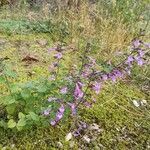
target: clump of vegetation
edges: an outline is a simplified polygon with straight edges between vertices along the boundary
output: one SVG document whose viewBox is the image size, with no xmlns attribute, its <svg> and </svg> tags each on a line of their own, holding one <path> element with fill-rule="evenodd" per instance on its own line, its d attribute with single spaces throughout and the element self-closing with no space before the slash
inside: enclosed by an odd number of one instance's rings
<svg viewBox="0 0 150 150">
<path fill-rule="evenodd" d="M 93 92 L 98 95 L 104 83 L 108 80 L 110 80 L 114 82 L 118 79 L 125 78 L 127 74 L 131 75 L 131 68 L 133 67 L 133 63 L 136 62 L 140 67 L 147 63 L 144 57 L 146 52 L 149 48 L 149 44 L 136 39 L 133 43 L 130 54 L 128 54 L 126 59 L 122 62 L 115 66 L 111 64 L 103 64 L 101 69 L 101 64 L 97 63 L 96 59 L 92 58 L 90 54 L 92 50 L 89 43 L 87 43 L 86 47 L 81 54 L 81 56 L 77 55 L 77 63 L 72 66 L 74 70 L 71 70 L 63 64 L 62 59 L 65 53 L 61 46 L 53 47 L 48 50 L 50 54 L 54 51 L 56 51 L 56 54 L 54 54 L 54 62 L 49 68 L 51 75 L 49 78 L 42 78 L 37 81 L 28 82 L 24 84 L 14 84 L 11 78 L 17 78 L 16 74 L 12 71 L 1 61 L 1 83 L 3 83 L 8 92 L 4 93 L 2 97 L 1 104 L 3 107 L 5 114 L 6 115 L 2 114 L 1 126 L 5 128 L 13 128 L 17 127 L 18 130 L 22 130 L 24 128 L 29 127 L 35 124 L 40 124 L 45 126 L 49 123 L 54 126 L 62 119 L 64 115 L 70 113 L 74 116 L 75 115 L 80 104 L 83 104 L 90 108 L 97 98 L 95 95 L 93 98 Z M 47 98 L 47 101 L 44 99 Z"/>
<path fill-rule="evenodd" d="M 149 64 L 149 51 L 150 45 L 148 41 L 148 35 L 145 31 L 149 28 L 149 24 L 147 12 L 147 2 L 131 1 L 110 1 L 92 2 L 68 1 L 63 5 L 57 1 L 52 7 L 47 3 L 43 3 L 42 7 L 37 7 L 38 3 L 35 4 L 28 1 L 23 1 L 15 4 L 16 8 L 7 9 L 1 8 L 0 20 L 0 43 L 2 46 L 0 62 L 0 118 L 0 128 L 1 134 L 0 147 L 5 148 L 34 149 L 37 147 L 46 149 L 50 148 L 55 149 L 77 149 L 81 148 L 98 149 L 102 148 L 113 149 L 115 144 L 116 149 L 132 148 L 139 149 L 145 149 L 149 148 L 148 134 L 149 122 L 149 100 L 148 84 L 149 76 L 148 66 Z M 18 7 L 21 10 L 16 14 Z M 144 135 L 138 135 L 141 131 Z"/>
</svg>

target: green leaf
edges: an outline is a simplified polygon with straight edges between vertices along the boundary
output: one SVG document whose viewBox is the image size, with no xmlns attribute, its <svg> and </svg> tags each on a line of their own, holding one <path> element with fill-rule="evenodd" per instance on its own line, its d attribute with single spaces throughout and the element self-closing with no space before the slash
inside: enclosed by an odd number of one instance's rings
<svg viewBox="0 0 150 150">
<path fill-rule="evenodd" d="M 42 85 L 41 85 L 37 87 L 37 91 L 40 93 L 42 93 L 46 92 L 47 88 L 46 86 Z"/>
<path fill-rule="evenodd" d="M 31 94 L 29 90 L 23 90 L 21 93 L 21 95 L 23 99 L 27 99 L 30 98 Z"/>
<path fill-rule="evenodd" d="M 0 123 L 0 127 L 7 128 L 7 123 L 3 120 L 1 120 Z"/>
<path fill-rule="evenodd" d="M 25 115 L 21 112 L 20 111 L 18 115 L 19 119 L 25 118 Z"/>
<path fill-rule="evenodd" d="M 6 107 L 7 113 L 11 115 L 14 114 L 14 113 L 16 109 L 16 105 L 14 104 L 10 104 L 12 105 L 7 105 Z"/>
<path fill-rule="evenodd" d="M 20 89 L 18 85 L 17 84 L 14 84 L 10 85 L 10 86 L 12 94 L 13 93 L 17 93 Z"/>
<path fill-rule="evenodd" d="M 103 70 L 107 73 L 111 72 L 113 68 L 110 66 L 105 66 L 104 65 Z"/>
<path fill-rule="evenodd" d="M 30 116 L 31 116 L 32 120 L 37 121 L 39 121 L 39 116 L 33 112 L 29 112 Z"/>
<path fill-rule="evenodd" d="M 16 126 L 18 130 L 19 131 L 23 130 L 23 126 Z"/>
<path fill-rule="evenodd" d="M 22 127 L 26 125 L 26 121 L 25 118 L 22 118 L 18 121 L 17 126 L 18 127 Z"/>
<path fill-rule="evenodd" d="M 4 105 L 9 105 L 15 103 L 17 101 L 11 96 L 5 96 L 3 101 Z"/>
<path fill-rule="evenodd" d="M 22 88 L 33 89 L 34 88 L 34 84 L 31 82 L 27 82 L 27 83 L 22 85 Z"/>
<path fill-rule="evenodd" d="M 14 128 L 16 126 L 16 122 L 12 119 L 10 119 L 7 124 L 8 126 L 8 128 Z"/>
<path fill-rule="evenodd" d="M 5 83 L 6 82 L 4 77 L 2 76 L 0 76 L 0 83 Z"/>
</svg>

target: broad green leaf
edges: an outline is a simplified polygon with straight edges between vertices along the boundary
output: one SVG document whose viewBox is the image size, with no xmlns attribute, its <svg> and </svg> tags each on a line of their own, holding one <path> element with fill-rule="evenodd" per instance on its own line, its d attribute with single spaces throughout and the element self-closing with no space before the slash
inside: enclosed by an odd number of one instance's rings
<svg viewBox="0 0 150 150">
<path fill-rule="evenodd" d="M 22 118 L 18 121 L 17 126 L 18 127 L 22 127 L 26 125 L 26 121 L 25 118 Z"/>
<path fill-rule="evenodd" d="M 18 130 L 19 131 L 23 130 L 23 126 L 17 126 L 19 125 L 16 126 Z"/>
<path fill-rule="evenodd" d="M 3 120 L 1 120 L 0 123 L 0 127 L 7 128 L 7 123 Z"/>
<path fill-rule="evenodd" d="M 31 95 L 30 91 L 26 90 L 24 90 L 21 92 L 21 96 L 24 98 L 22 99 L 28 99 Z"/>
<path fill-rule="evenodd" d="M 103 70 L 107 73 L 109 73 L 112 69 L 112 67 L 110 66 L 104 66 Z"/>
<path fill-rule="evenodd" d="M 31 120 L 32 119 L 30 114 L 28 115 L 26 115 L 26 119 L 29 120 Z"/>
<path fill-rule="evenodd" d="M 30 89 L 34 88 L 34 84 L 31 82 L 27 82 L 26 84 L 22 85 L 22 88 L 26 88 Z"/>
<path fill-rule="evenodd" d="M 5 96 L 3 101 L 4 105 L 9 105 L 15 103 L 17 101 L 11 96 Z"/>
<path fill-rule="evenodd" d="M 44 86 L 38 86 L 37 89 L 38 92 L 42 93 L 46 92 L 47 88 L 47 87 L 43 85 Z"/>
<path fill-rule="evenodd" d="M 21 112 L 20 111 L 18 115 L 19 119 L 25 118 L 25 115 Z"/>
<path fill-rule="evenodd" d="M 14 128 L 16 126 L 16 122 L 12 119 L 10 119 L 7 124 L 8 126 L 8 128 Z"/>
<path fill-rule="evenodd" d="M 12 105 L 7 105 L 6 107 L 7 113 L 11 115 L 14 114 L 14 113 L 16 109 L 16 105 L 14 104 L 10 104 Z"/>
<path fill-rule="evenodd" d="M 18 92 L 20 89 L 18 85 L 14 84 L 13 84 L 9 87 L 11 87 L 11 92 L 14 93 Z"/>
<path fill-rule="evenodd" d="M 30 116 L 31 116 L 32 120 L 37 121 L 39 121 L 39 116 L 33 112 L 29 112 Z"/>
</svg>

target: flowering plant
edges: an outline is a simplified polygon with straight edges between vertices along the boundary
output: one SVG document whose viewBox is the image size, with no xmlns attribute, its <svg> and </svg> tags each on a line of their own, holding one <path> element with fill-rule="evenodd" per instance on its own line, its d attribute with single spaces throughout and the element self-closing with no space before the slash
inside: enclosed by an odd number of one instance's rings
<svg viewBox="0 0 150 150">
<path fill-rule="evenodd" d="M 49 125 L 55 126 L 66 116 L 76 116 L 80 105 L 82 105 L 90 109 L 96 101 L 97 95 L 100 94 L 104 84 L 107 82 L 112 82 L 114 83 L 122 79 L 131 74 L 132 67 L 136 64 L 142 66 L 147 63 L 146 57 L 150 44 L 142 42 L 141 40 L 136 39 L 132 41 L 129 53 L 122 62 L 116 65 L 107 64 L 107 69 L 100 69 L 100 65 L 98 64 L 96 59 L 89 57 L 91 54 L 91 46 L 89 42 L 84 49 L 82 54 L 79 58 L 80 60 L 78 65 L 72 64 L 73 72 L 64 66 L 63 63 L 66 51 L 61 45 L 48 49 L 48 51 L 53 57 L 54 62 L 49 68 L 51 74 L 49 78 L 42 78 L 37 81 L 28 82 L 23 84 L 18 83 L 14 83 L 13 80 L 17 77 L 14 71 L 12 71 L 1 59 L 0 78 L 0 83 L 4 85 L 4 89 L 5 93 L 0 98 L 0 107 L 2 106 L 4 114 L 1 116 L 0 125 L 5 128 L 16 128 L 20 130 L 32 127 L 34 125 L 40 126 L 41 125 L 45 126 Z"/>
</svg>

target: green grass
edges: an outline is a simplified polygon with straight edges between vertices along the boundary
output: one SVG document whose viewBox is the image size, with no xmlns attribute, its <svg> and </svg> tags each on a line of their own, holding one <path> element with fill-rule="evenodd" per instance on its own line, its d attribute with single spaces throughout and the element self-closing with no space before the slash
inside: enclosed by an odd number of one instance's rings
<svg viewBox="0 0 150 150">
<path fill-rule="evenodd" d="M 84 109 L 79 112 L 81 119 L 85 121 L 89 124 L 94 122 L 97 123 L 102 131 L 100 134 L 93 135 L 93 133 L 89 133 L 90 136 L 96 136 L 96 140 L 91 143 L 87 146 L 91 149 L 96 145 L 101 144 L 108 149 L 148 149 L 149 139 L 150 138 L 149 131 L 150 124 L 149 119 L 149 115 L 148 109 L 142 108 L 136 108 L 132 103 L 131 99 L 144 99 L 148 100 L 145 94 L 132 85 L 128 85 L 124 83 L 118 83 L 114 88 L 107 86 L 104 88 L 102 93 L 97 101 L 95 105 L 92 109 Z M 67 148 L 69 144 L 65 142 L 65 136 L 70 128 L 70 124 L 74 122 L 68 121 L 66 120 L 58 126 L 54 128 L 50 127 L 47 129 L 35 128 L 31 131 L 24 132 L 20 133 L 13 133 L 9 131 L 1 132 L 1 142 L 9 147 L 14 143 L 17 149 L 36 149 L 34 148 L 43 149 L 57 149 L 56 145 L 58 141 L 62 142 Z M 76 143 L 74 149 L 78 149 L 83 143 L 80 139 L 73 139 Z"/>
<path fill-rule="evenodd" d="M 149 119 L 149 113 L 147 109 L 143 108 L 137 108 L 133 105 L 131 100 L 135 98 L 140 99 L 148 99 L 142 92 L 132 85 L 127 85 L 124 83 L 120 83 L 113 88 L 109 87 L 105 88 L 97 101 L 95 105 L 92 109 L 85 109 L 80 111 L 81 120 L 88 122 L 88 124 L 95 122 L 99 125 L 102 132 L 99 134 L 93 135 L 93 132 L 88 134 L 92 136 L 96 136 L 96 140 L 87 146 L 89 149 L 93 149 L 94 146 L 101 144 L 108 149 L 148 149 L 149 139 L 150 138 L 149 131 L 150 124 Z M 14 144 L 17 149 L 57 149 L 56 145 L 58 141 L 62 142 L 65 146 L 64 149 L 69 149 L 69 143 L 65 143 L 65 136 L 70 128 L 71 120 L 70 122 L 66 120 L 58 126 L 54 128 L 50 127 L 47 129 L 38 128 L 34 128 L 30 131 L 19 133 L 13 133 L 9 131 L 1 132 L 1 142 L 9 147 Z M 78 149 L 83 143 L 80 139 L 73 139 L 75 142 L 75 147 L 77 147 L 73 149 Z"/>
<path fill-rule="evenodd" d="M 94 141 L 89 144 L 85 144 L 80 138 L 73 138 L 74 144 L 75 144 L 73 149 L 78 149 L 82 145 L 90 149 L 96 149 L 99 144 L 103 145 L 104 148 L 109 149 L 148 149 L 150 134 L 149 136 L 150 123 L 149 119 L 150 114 L 149 111 L 150 97 L 146 93 L 141 90 L 141 86 L 144 86 L 143 83 L 137 84 L 137 77 L 132 76 L 135 78 L 127 79 L 121 81 L 116 84 L 106 83 L 95 105 L 90 109 L 81 107 L 79 113 L 79 119 L 84 121 L 88 123 L 90 126 L 93 122 L 99 125 L 101 130 L 100 134 L 87 133 L 91 138 L 96 137 Z M 48 75 L 47 68 L 50 62 L 49 57 L 47 54 L 47 48 L 51 46 L 52 42 L 46 34 L 41 34 L 35 35 L 31 34 L 27 35 L 18 35 L 8 36 L 3 33 L 0 37 L 8 42 L 4 46 L 5 48 L 1 52 L 1 57 L 8 57 L 11 59 L 7 61 L 15 63 L 15 68 L 19 74 L 18 82 L 25 82 L 39 77 L 42 75 Z M 33 127 L 33 131 L 13 132 L 10 130 L 6 130 L 0 129 L 0 141 L 1 147 L 5 147 L 8 149 L 12 149 L 12 146 L 17 149 L 57 149 L 58 142 L 60 142 L 64 145 L 63 149 L 69 149 L 69 143 L 65 142 L 65 137 L 70 129 L 70 125 L 74 123 L 72 119 L 62 121 L 56 128 L 51 127 L 47 128 Z M 29 53 L 34 54 L 38 57 L 40 61 L 36 63 L 30 64 L 27 68 L 21 60 L 22 57 Z M 143 100 L 143 99 L 147 101 L 147 106 L 138 108 L 133 105 L 132 101 L 135 100 Z M 47 46 L 44 47 L 37 43 L 37 39 L 46 39 L 48 42 Z M 142 76 L 148 76 L 147 69 L 140 71 L 138 69 L 133 70 L 135 74 L 140 72 Z M 19 40 L 21 40 L 21 46 L 16 46 L 15 43 Z M 33 77 L 28 77 L 28 72 L 34 72 Z M 46 59 L 46 65 L 41 61 Z"/>
</svg>

